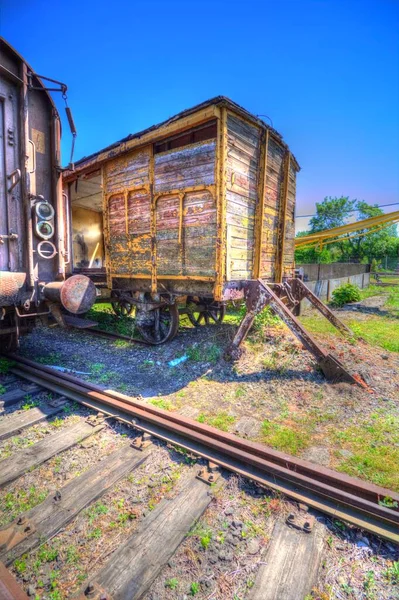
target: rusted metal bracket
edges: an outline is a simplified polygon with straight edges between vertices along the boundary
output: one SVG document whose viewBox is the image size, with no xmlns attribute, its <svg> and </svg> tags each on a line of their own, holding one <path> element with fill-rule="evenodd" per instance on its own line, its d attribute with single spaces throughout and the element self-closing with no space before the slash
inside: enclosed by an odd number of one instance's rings
<svg viewBox="0 0 399 600">
<path fill-rule="evenodd" d="M 197 479 L 199 479 L 209 485 L 211 485 L 215 483 L 221 475 L 219 466 L 216 464 L 209 461 L 207 466 L 203 468 L 199 471 L 197 475 Z"/>
<path fill-rule="evenodd" d="M 284 289 L 284 284 L 278 285 L 277 293 L 266 283 L 259 279 L 245 282 L 245 295 L 247 311 L 226 354 L 235 361 L 241 354 L 240 346 L 247 336 L 256 316 L 268 305 L 277 316 L 279 316 L 301 342 L 314 356 L 327 379 L 334 382 L 348 382 L 353 384 L 364 385 L 360 377 L 352 375 L 335 357 L 325 351 L 307 331 L 290 310 L 290 307 L 283 302 L 283 297 L 278 296 Z M 299 280 L 292 279 L 288 282 L 290 286 L 290 296 L 294 298 L 299 289 L 302 294 L 308 288 Z M 324 308 L 321 312 L 326 317 L 328 312 L 330 321 L 335 320 L 337 328 L 341 322 L 317 299 Z M 286 295 L 289 305 L 291 299 Z M 347 329 L 343 322 L 341 327 Z"/>
<path fill-rule="evenodd" d="M 64 396 L 58 398 L 49 400 L 47 402 L 50 406 L 56 408 L 62 406 L 67 403 L 68 399 Z"/>
<path fill-rule="evenodd" d="M 36 528 L 34 524 L 23 516 L 21 516 L 5 528 L 0 530 L 0 551 L 2 552 L 10 550 L 35 532 Z"/>
<path fill-rule="evenodd" d="M 58 305 L 54 302 L 47 302 L 48 306 L 52 316 L 53 316 L 55 320 L 61 327 L 66 328 L 66 323 L 64 319 L 64 316 L 60 309 L 59 305 Z"/>
<path fill-rule="evenodd" d="M 311 533 L 313 529 L 315 521 L 315 517 L 312 516 L 306 513 L 302 513 L 298 514 L 290 513 L 286 520 L 287 525 L 294 528 L 305 532 L 306 533 Z"/>
<path fill-rule="evenodd" d="M 96 582 L 91 582 L 86 586 L 85 590 L 76 597 L 76 600 L 113 600 L 110 594 Z"/>
<path fill-rule="evenodd" d="M 86 420 L 86 424 L 87 423 L 93 427 L 96 427 L 104 423 L 105 417 L 104 413 L 99 412 L 95 415 L 89 415 Z"/>
<path fill-rule="evenodd" d="M 136 438 L 132 441 L 131 446 L 132 447 L 138 450 L 142 451 L 146 448 L 152 445 L 152 435 L 146 432 L 144 432 L 141 436 Z"/>
</svg>

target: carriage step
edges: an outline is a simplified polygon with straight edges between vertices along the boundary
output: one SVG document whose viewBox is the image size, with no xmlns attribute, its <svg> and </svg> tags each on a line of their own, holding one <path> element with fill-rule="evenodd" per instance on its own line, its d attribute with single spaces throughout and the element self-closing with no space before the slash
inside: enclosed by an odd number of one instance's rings
<svg viewBox="0 0 399 600">
<path fill-rule="evenodd" d="M 63 315 L 65 323 L 68 326 L 80 329 L 85 329 L 95 327 L 98 325 L 98 322 L 93 321 L 88 319 L 85 319 L 70 315 Z"/>
</svg>

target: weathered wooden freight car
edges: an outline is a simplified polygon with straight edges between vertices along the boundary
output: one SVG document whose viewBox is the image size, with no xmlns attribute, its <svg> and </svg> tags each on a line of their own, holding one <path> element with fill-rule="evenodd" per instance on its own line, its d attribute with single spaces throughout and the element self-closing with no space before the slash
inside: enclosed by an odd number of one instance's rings
<svg viewBox="0 0 399 600">
<path fill-rule="evenodd" d="M 177 300 L 184 296 L 188 315 L 194 324 L 222 321 L 225 301 L 246 297 L 248 314 L 238 332 L 233 346 L 237 347 L 245 336 L 257 311 L 272 301 L 279 304 L 273 307 L 304 341 L 303 331 L 293 314 L 301 296 L 309 292 L 301 282 L 294 279 L 294 219 L 296 176 L 300 166 L 279 133 L 261 120 L 225 97 L 216 97 L 181 113 L 158 125 L 128 137 L 76 163 L 75 170 L 64 172 L 64 188 L 71 204 L 75 267 L 106 267 L 107 283 L 115 298 L 120 298 L 119 310 L 129 311 L 135 305 L 137 327 L 146 341 L 157 344 L 172 338 L 177 333 L 179 316 Z"/>
<path fill-rule="evenodd" d="M 96 252 L 106 264 L 108 285 L 112 289 L 163 295 L 167 297 L 184 294 L 221 302 L 229 299 L 242 281 L 259 277 L 267 281 L 278 282 L 294 274 L 294 227 L 295 183 L 298 164 L 279 134 L 260 120 L 226 98 L 217 97 L 182 113 L 157 126 L 131 136 L 96 154 L 76 163 L 74 173 L 66 172 L 64 180 L 69 186 L 73 215 L 78 215 L 78 208 L 104 213 L 104 253 L 101 243 Z M 85 224 L 74 231 L 75 238 L 81 242 L 85 234 Z M 90 224 L 86 230 L 88 241 L 95 227 Z M 86 219 L 93 224 L 97 221 L 93 214 Z"/>
</svg>

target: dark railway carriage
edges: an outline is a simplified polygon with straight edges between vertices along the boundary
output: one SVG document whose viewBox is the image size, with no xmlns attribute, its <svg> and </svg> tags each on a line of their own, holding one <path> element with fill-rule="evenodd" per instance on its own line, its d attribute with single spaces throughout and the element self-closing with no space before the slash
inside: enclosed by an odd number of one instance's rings
<svg viewBox="0 0 399 600">
<path fill-rule="evenodd" d="M 15 50 L 0 38 L 0 338 L 1 350 L 9 350 L 17 345 L 18 337 L 34 323 L 37 316 L 47 316 L 50 312 L 50 301 L 55 301 L 53 312 L 60 301 L 71 312 L 79 312 L 88 308 L 95 299 L 95 288 L 88 278 L 82 276 L 71 278 L 65 285 L 65 271 L 70 259 L 68 229 L 68 209 L 63 198 L 60 159 L 60 119 L 53 102 L 42 81 Z"/>
<path fill-rule="evenodd" d="M 137 325 L 147 342 L 159 343 L 174 336 L 179 321 L 175 298 L 185 296 L 189 316 L 195 324 L 222 320 L 225 301 L 243 296 L 245 281 L 256 279 L 277 283 L 292 277 L 294 269 L 294 219 L 296 174 L 299 169 L 298 163 L 278 132 L 227 98 L 217 97 L 181 113 L 161 124 L 127 138 L 75 164 L 75 171 L 64 172 L 65 189 L 71 201 L 75 267 L 97 269 L 105 264 L 108 286 L 120 300 L 119 310 L 128 310 L 135 305 Z"/>
</svg>

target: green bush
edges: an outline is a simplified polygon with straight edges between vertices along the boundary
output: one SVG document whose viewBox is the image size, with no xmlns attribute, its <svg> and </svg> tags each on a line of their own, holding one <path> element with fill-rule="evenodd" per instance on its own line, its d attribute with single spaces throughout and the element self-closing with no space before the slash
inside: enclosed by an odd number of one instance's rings
<svg viewBox="0 0 399 600">
<path fill-rule="evenodd" d="M 350 283 L 346 283 L 341 285 L 334 290 L 332 294 L 332 305 L 338 307 L 342 307 L 345 303 L 357 302 L 361 300 L 360 290 L 357 286 Z"/>
</svg>

